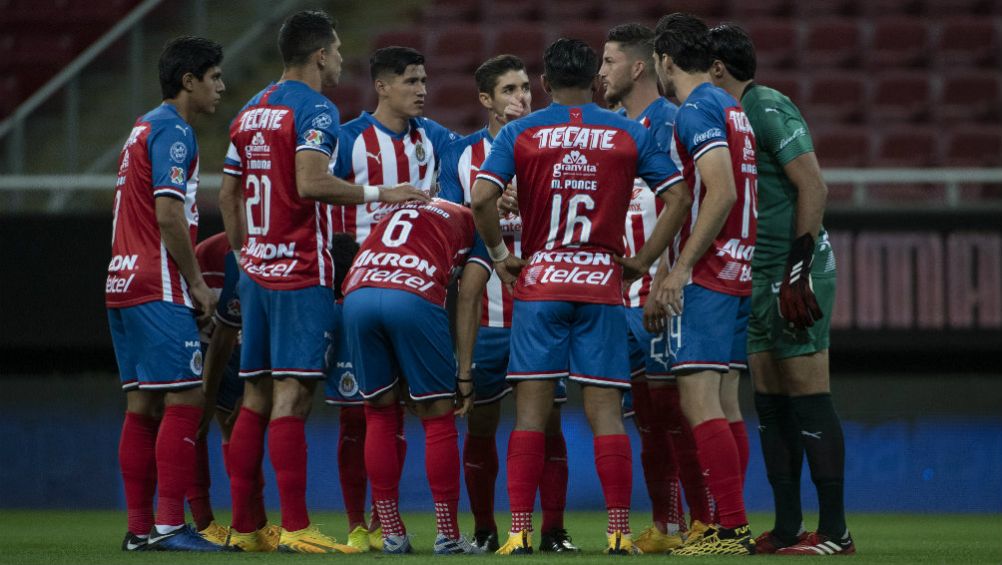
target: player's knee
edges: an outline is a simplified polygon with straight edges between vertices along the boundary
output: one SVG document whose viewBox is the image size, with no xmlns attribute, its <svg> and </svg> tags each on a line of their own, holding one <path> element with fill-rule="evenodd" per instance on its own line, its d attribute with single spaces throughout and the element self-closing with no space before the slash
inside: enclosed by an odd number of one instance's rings
<svg viewBox="0 0 1002 565">
<path fill-rule="evenodd" d="M 195 406 L 200 408 L 204 407 L 205 400 L 202 388 L 199 386 L 177 391 L 172 391 L 167 393 L 164 398 L 164 404 L 169 406 L 172 405 L 182 405 Z"/>
<path fill-rule="evenodd" d="M 284 379 L 274 383 L 273 400 L 271 415 L 273 419 L 288 416 L 303 418 L 307 417 L 312 407 L 312 393 L 316 383 L 312 381 L 302 381 L 295 379 Z"/>
<path fill-rule="evenodd" d="M 452 412 L 454 408 L 452 397 L 418 402 L 415 403 L 414 408 L 416 415 L 422 419 L 427 419 L 438 418 Z"/>
<path fill-rule="evenodd" d="M 487 438 L 494 437 L 496 433 L 499 422 L 500 412 L 500 402 L 494 402 L 489 404 L 476 406 L 472 413 L 468 416 L 468 426 L 467 430 L 470 436 Z"/>
</svg>

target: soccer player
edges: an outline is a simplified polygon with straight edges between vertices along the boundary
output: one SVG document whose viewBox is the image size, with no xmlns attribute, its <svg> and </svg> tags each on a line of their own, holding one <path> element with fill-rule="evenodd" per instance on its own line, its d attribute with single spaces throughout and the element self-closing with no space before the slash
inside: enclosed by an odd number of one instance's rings
<svg viewBox="0 0 1002 565">
<path fill-rule="evenodd" d="M 375 50 L 370 59 L 370 72 L 378 99 L 377 109 L 372 113 L 365 112 L 342 127 L 334 174 L 349 181 L 364 184 L 393 184 L 406 182 L 429 194 L 433 189 L 440 156 L 448 144 L 457 139 L 457 135 L 439 124 L 423 116 L 426 94 L 427 75 L 424 66 L 425 60 L 422 54 L 411 48 L 391 46 Z M 361 245 L 374 226 L 388 211 L 377 202 L 335 208 L 335 214 L 340 213 L 341 230 L 354 234 Z"/>
<path fill-rule="evenodd" d="M 413 203 L 394 207 L 376 226 L 363 244 L 345 283 L 344 315 L 348 344 L 366 403 L 365 465 L 372 487 L 372 494 L 382 528 L 384 554 L 411 553 L 411 543 L 398 510 L 399 488 L 402 466 L 397 440 L 400 418 L 398 385 L 403 374 L 409 396 L 425 430 L 425 467 L 435 506 L 437 535 L 434 546 L 435 554 L 475 554 L 483 552 L 460 535 L 457 519 L 460 479 L 455 414 L 463 415 L 472 408 L 472 379 L 459 379 L 459 408 L 455 408 L 457 389 L 456 365 L 444 303 L 451 272 L 464 263 L 475 240 L 472 214 L 467 207 L 436 198 L 429 203 Z"/>
<path fill-rule="evenodd" d="M 632 406 L 636 413 L 636 424 L 641 440 L 641 459 L 649 497 L 652 503 L 653 524 L 633 541 L 644 553 L 661 553 L 682 545 L 685 526 L 682 514 L 678 479 L 679 468 L 669 430 L 671 415 L 680 412 L 677 390 L 670 372 L 666 341 L 662 335 L 653 336 L 644 328 L 643 311 L 658 263 L 656 258 L 643 275 L 624 289 L 631 368 Z M 609 30 L 598 75 L 603 84 L 607 104 L 621 106 L 620 113 L 648 128 L 659 151 L 669 154 L 676 106 L 660 96 L 653 61 L 654 30 L 638 24 L 623 24 Z M 649 238 L 665 203 L 655 196 L 639 177 L 635 181 L 625 228 L 628 256 L 635 256 Z M 683 184 L 678 183 L 665 193 L 673 199 L 670 207 L 671 235 L 677 233 L 692 202 Z"/>
<path fill-rule="evenodd" d="M 496 551 L 499 547 L 494 511 L 494 497 L 498 466 L 496 435 L 500 414 L 500 400 L 512 390 L 505 380 L 508 365 L 512 306 L 511 292 L 502 284 L 489 262 L 471 256 L 463 270 L 457 305 L 457 356 L 460 378 L 473 378 L 476 410 L 470 412 L 463 452 L 464 475 L 475 523 L 473 544 L 487 551 Z M 480 102 L 488 112 L 488 126 L 451 144 L 442 157 L 439 181 L 442 198 L 469 206 L 471 202 L 470 190 L 496 136 L 505 123 L 529 113 L 531 106 L 531 87 L 524 63 L 514 55 L 499 55 L 484 62 L 475 73 Z M 560 400 L 566 400 L 566 395 L 558 392 L 557 401 L 546 427 L 546 457 L 540 487 L 540 497 L 544 515 L 540 551 L 577 552 L 563 524 L 568 473 L 566 444 L 560 425 Z M 521 253 L 521 220 L 517 214 L 508 213 L 501 220 L 503 238 L 511 253 Z"/>
<path fill-rule="evenodd" d="M 357 552 L 355 548 L 340 544 L 311 524 L 306 507 L 307 450 L 304 426 L 317 382 L 326 377 L 326 353 L 338 328 L 334 328 L 333 263 L 327 247 L 331 220 L 326 205 L 428 198 L 408 184 L 392 188 L 354 185 L 329 174 L 329 166 L 336 149 L 339 119 L 337 108 L 319 92 L 324 85 L 336 85 L 341 69 L 340 43 L 329 15 L 319 11 L 303 11 L 288 17 L 280 30 L 278 43 L 285 67 L 281 79 L 254 96 L 233 121 L 230 130 L 231 146 L 225 161 L 220 206 L 231 247 L 240 249 L 242 274 L 239 285 L 243 323 L 240 376 L 245 380 L 243 404 L 232 434 L 229 448 L 233 518 L 230 545 L 250 552 L 264 548 L 263 532 L 251 505 L 262 457 L 265 432 L 281 501 L 282 525 L 279 550 L 308 553 Z"/>
<path fill-rule="evenodd" d="M 655 47 L 657 71 L 666 92 L 674 91 L 681 105 L 676 117 L 672 153 L 693 193 L 693 208 L 681 231 L 678 256 L 657 289 L 658 298 L 672 317 L 669 335 L 672 356 L 672 371 L 677 377 L 682 408 L 695 436 L 698 459 L 717 507 L 718 523 L 672 554 L 685 555 L 722 554 L 753 554 L 754 546 L 743 505 L 743 470 L 747 457 L 747 442 L 740 450 L 735 427 L 728 422 L 730 399 L 736 408 L 738 369 L 746 366 L 745 344 L 751 288 L 751 256 L 755 246 L 755 162 L 754 135 L 736 99 L 710 83 L 709 72 L 712 61 L 706 24 L 691 15 L 675 13 L 659 21 Z"/>
<path fill-rule="evenodd" d="M 215 310 L 216 298 L 204 280 L 193 251 L 197 232 L 198 147 L 190 121 L 198 115 L 214 113 L 224 87 L 220 66 L 223 57 L 220 45 L 204 38 L 182 37 L 168 41 L 158 61 L 163 104 L 138 118 L 121 152 L 115 195 L 111 258 L 106 285 L 106 308 L 127 407 L 120 440 L 119 456 L 128 513 L 128 529 L 122 544 L 122 550 L 220 551 L 220 547 L 207 541 L 185 523 L 184 504 L 186 492 L 193 483 L 196 458 L 195 440 L 203 412 L 202 361 L 197 322 L 204 325 Z M 153 514 L 154 489 L 158 492 L 156 518 Z M 164 405 L 162 421 L 155 419 Z"/>
<path fill-rule="evenodd" d="M 552 408 L 556 381 L 566 376 L 582 385 L 585 411 L 593 431 L 596 464 L 608 508 L 607 553 L 635 553 L 628 524 L 632 478 L 631 453 L 621 414 L 621 390 L 629 388 L 629 363 L 625 339 L 609 342 L 610 337 L 627 335 L 622 293 L 622 268 L 612 258 L 624 254 L 624 226 L 635 177 L 641 176 L 656 193 L 666 190 L 675 172 L 666 154 L 659 152 L 646 127 L 591 104 L 599 56 L 580 40 L 559 39 L 545 50 L 543 84 L 555 103 L 503 127 L 477 177 L 472 196 L 477 225 L 502 282 L 515 285 L 508 381 L 516 383 L 516 427 L 510 438 L 507 464 L 512 520 L 509 541 L 497 551 L 501 554 L 530 553 L 534 499 L 544 466 L 546 424 Z M 518 203 L 523 225 L 522 246 L 528 263 L 513 255 L 503 241 L 496 202 L 502 190 L 518 176 Z"/>
<path fill-rule="evenodd" d="M 752 305 L 749 323 L 748 347 L 763 454 L 775 502 L 775 527 L 757 538 L 757 552 L 802 555 L 852 554 L 856 550 L 847 529 L 843 505 L 844 447 L 842 428 L 831 399 L 828 363 L 829 329 L 835 293 L 836 275 L 835 256 L 822 223 L 827 193 L 806 122 L 797 107 L 782 93 L 754 82 L 756 63 L 754 47 L 745 30 L 729 23 L 709 30 L 715 59 L 711 72 L 714 82 L 740 100 L 755 134 L 759 184 L 757 244 L 752 261 Z M 800 500 L 800 475 L 805 451 L 819 499 L 820 519 L 816 533 L 803 534 Z"/>
</svg>

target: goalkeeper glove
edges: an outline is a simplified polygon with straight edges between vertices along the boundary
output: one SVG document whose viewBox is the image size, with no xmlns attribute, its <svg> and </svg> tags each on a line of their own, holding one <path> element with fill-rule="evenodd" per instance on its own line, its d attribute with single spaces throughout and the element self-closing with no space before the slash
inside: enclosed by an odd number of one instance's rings
<svg viewBox="0 0 1002 565">
<path fill-rule="evenodd" d="M 788 257 L 785 276 L 780 287 L 779 300 L 780 315 L 794 328 L 802 330 L 813 325 L 815 321 L 820 320 L 823 315 L 812 289 L 810 277 L 814 254 L 814 239 L 809 233 L 801 236 L 794 240 Z"/>
</svg>

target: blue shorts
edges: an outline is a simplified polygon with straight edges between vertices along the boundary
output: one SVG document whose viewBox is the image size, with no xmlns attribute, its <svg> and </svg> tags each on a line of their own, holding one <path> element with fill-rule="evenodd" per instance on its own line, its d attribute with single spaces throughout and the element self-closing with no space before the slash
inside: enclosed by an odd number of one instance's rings
<svg viewBox="0 0 1002 565">
<path fill-rule="evenodd" d="M 368 287 L 353 291 L 344 298 L 344 327 L 362 395 L 366 400 L 376 397 L 396 386 L 400 374 L 406 380 L 411 398 L 418 401 L 452 397 L 456 390 L 457 367 L 452 345 L 448 317 L 445 309 L 407 291 Z"/>
<path fill-rule="evenodd" d="M 316 286 L 295 290 L 273 290 L 262 287 L 241 271 L 239 285 L 242 319 L 242 338 L 240 378 L 249 378 L 269 375 L 274 378 L 326 379 L 326 358 L 334 338 L 334 298 L 332 288 Z"/>
<path fill-rule="evenodd" d="M 622 398 L 622 415 L 624 419 L 631 418 L 635 416 L 635 408 L 634 410 L 632 395 L 633 397 L 632 391 L 628 390 L 623 393 Z"/>
<path fill-rule="evenodd" d="M 478 332 L 473 354 L 472 377 L 474 381 L 475 405 L 487 404 L 498 401 L 512 391 L 511 387 L 506 381 L 509 358 L 511 328 L 481 326 Z"/>
<path fill-rule="evenodd" d="M 667 331 L 672 355 L 672 372 L 676 374 L 708 370 L 725 373 L 731 369 L 742 370 L 747 369 L 747 335 L 751 301 L 750 297 L 735 296 L 710 290 L 695 284 L 689 284 L 683 289 L 683 314 L 672 318 Z"/>
<path fill-rule="evenodd" d="M 191 309 L 186 306 L 162 301 L 153 301 L 129 307 L 108 309 L 109 323 L 123 390 L 179 390 L 201 386 L 203 360 L 198 329 Z"/>
<path fill-rule="evenodd" d="M 528 301 L 514 300 L 513 331 L 511 339 L 511 358 L 507 375 L 508 381 L 556 379 L 566 377 L 583 384 L 629 389 L 630 384 L 629 358 L 625 340 L 609 336 L 625 336 L 628 330 L 623 305 L 610 305 L 556 301 Z"/>
<path fill-rule="evenodd" d="M 216 399 L 216 408 L 223 411 L 232 412 L 243 394 L 244 389 L 244 385 L 239 376 L 240 354 L 240 344 L 235 345 L 229 361 L 224 369 L 223 375 L 220 381 Z M 207 352 L 208 344 L 204 342 L 201 343 L 203 358 Z"/>
<path fill-rule="evenodd" d="M 351 352 L 348 346 L 347 334 L 344 330 L 343 315 L 343 304 L 335 304 L 335 321 L 336 337 L 328 359 L 328 371 L 325 384 L 325 402 L 330 405 L 341 406 L 359 406 L 364 405 L 354 368 Z"/>
<path fill-rule="evenodd" d="M 671 372 L 671 362 L 667 339 L 663 334 L 655 335 L 649 333 L 644 327 L 643 308 L 626 308 L 626 313 L 628 328 L 628 335 L 627 342 L 630 356 L 631 378 L 637 378 L 645 375 L 649 380 L 664 380 L 675 379 Z"/>
</svg>

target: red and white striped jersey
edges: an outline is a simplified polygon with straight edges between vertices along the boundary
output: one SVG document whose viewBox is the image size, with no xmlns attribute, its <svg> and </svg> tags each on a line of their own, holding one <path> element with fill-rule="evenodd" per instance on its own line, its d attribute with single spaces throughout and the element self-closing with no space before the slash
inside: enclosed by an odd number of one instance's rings
<svg viewBox="0 0 1002 565">
<path fill-rule="evenodd" d="M 199 215 L 196 204 L 196 194 L 198 183 L 198 150 L 194 132 L 171 104 L 164 103 L 137 120 L 121 152 L 116 186 L 112 235 L 112 258 L 109 264 L 106 282 L 106 307 L 121 308 L 159 300 L 192 307 L 187 284 L 162 239 L 156 214 L 156 199 L 160 197 L 174 198 L 183 202 L 192 245 L 196 241 Z"/>
<path fill-rule="evenodd" d="M 407 131 L 400 133 L 392 132 L 367 112 L 363 112 L 359 117 L 341 126 L 338 151 L 333 170 L 334 175 L 354 183 L 368 185 L 395 185 L 399 183 L 408 183 L 430 194 L 433 188 L 439 157 L 449 143 L 459 138 L 453 132 L 433 121 L 422 117 L 410 119 Z M 335 230 L 355 234 L 357 243 L 361 244 L 380 220 L 387 215 L 387 208 L 383 203 L 374 202 L 333 207 Z"/>
</svg>

